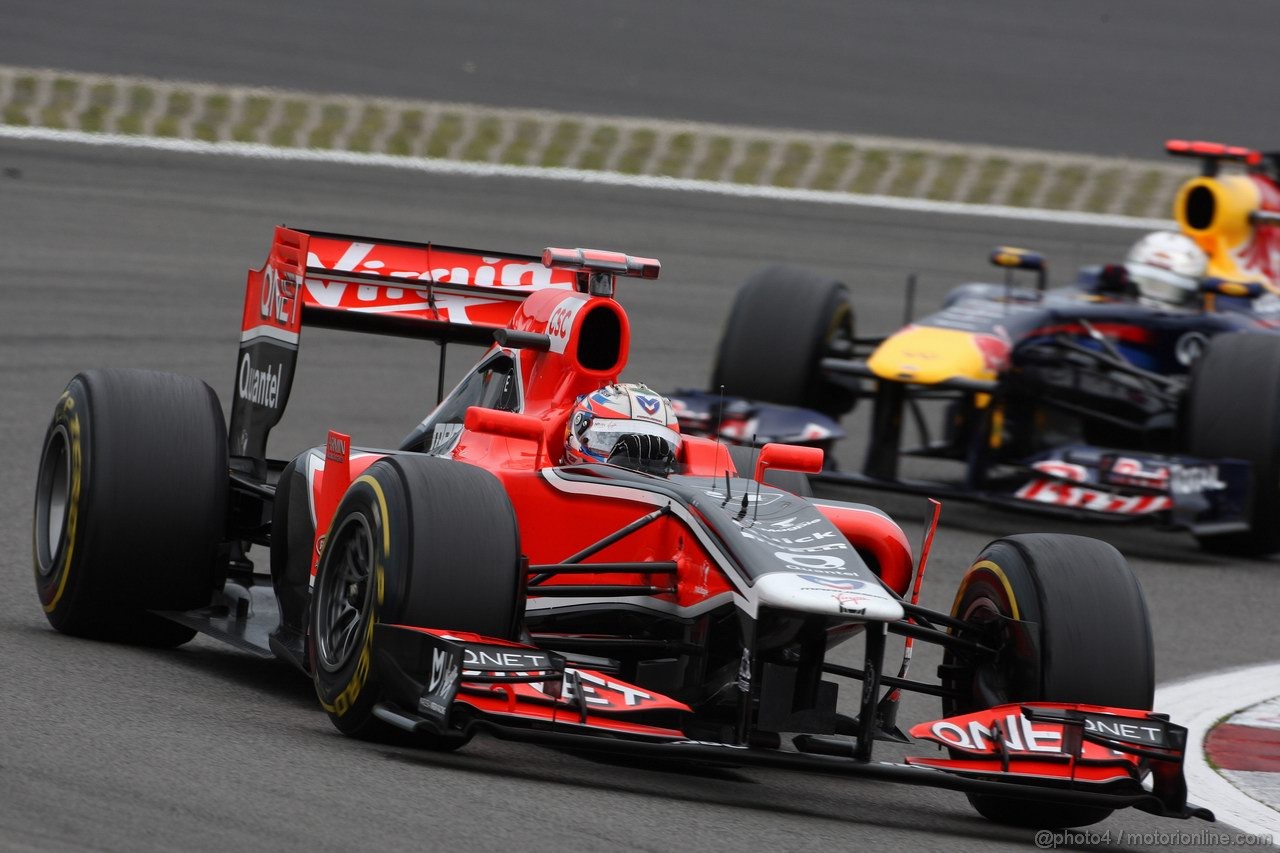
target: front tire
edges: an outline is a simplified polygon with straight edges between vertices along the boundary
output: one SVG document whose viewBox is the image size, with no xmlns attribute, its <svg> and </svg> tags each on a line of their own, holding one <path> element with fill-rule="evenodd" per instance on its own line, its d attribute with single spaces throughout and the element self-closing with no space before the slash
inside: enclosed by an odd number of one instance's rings
<svg viewBox="0 0 1280 853">
<path fill-rule="evenodd" d="M 999 652 L 994 658 L 978 659 L 948 650 L 944 658 L 945 685 L 967 693 L 964 701 L 944 701 L 944 715 L 954 716 L 1002 704 L 1037 701 L 1090 704 L 1149 711 L 1154 699 L 1154 654 L 1146 602 L 1140 586 L 1124 558 L 1109 544 L 1085 537 L 1049 534 L 1026 534 L 995 540 L 982 551 L 961 582 L 951 614 L 972 624 L 976 635 L 999 638 Z M 970 794 L 970 803 L 985 817 L 996 822 L 1039 828 L 1084 827 L 1107 818 L 1113 810 L 1108 808 L 1040 803 L 998 796 Z"/>
<path fill-rule="evenodd" d="M 375 624 L 382 623 L 472 632 L 500 639 L 516 639 L 523 611 L 519 534 L 514 512 L 498 478 L 479 468 L 452 460 L 400 453 L 378 461 L 352 483 L 334 515 L 316 578 L 309 618 L 308 639 L 317 695 L 334 725 L 345 734 L 377 739 L 390 734 L 372 712 L 384 695 L 372 662 Z M 426 738 L 423 745 L 440 749 L 454 749 L 465 741 L 454 738 Z"/>
<path fill-rule="evenodd" d="M 1206 352 L 1194 366 L 1186 407 L 1188 453 L 1205 459 L 1230 458 L 1250 461 L 1254 481 L 1247 514 L 1249 531 L 1196 537 L 1203 550 L 1217 553 L 1256 556 L 1280 551 L 1280 336 L 1265 334 L 1230 334 L 1212 338 Z"/>
<path fill-rule="evenodd" d="M 711 380 L 713 392 L 723 385 L 726 395 L 815 410 L 836 418 L 851 411 L 856 401 L 854 389 L 825 377 L 819 363 L 835 346 L 852 344 L 854 329 L 854 313 L 847 288 L 841 283 L 804 270 L 772 266 L 753 275 L 739 290 L 718 347 Z"/>
<path fill-rule="evenodd" d="M 142 370 L 94 370 L 78 374 L 68 385 L 56 407 L 46 438 L 38 473 L 33 528 L 33 561 L 37 592 L 49 623 L 61 633 L 162 647 L 178 646 L 194 637 L 194 631 L 150 612 L 156 610 L 187 610 L 206 605 L 210 599 L 221 553 L 229 483 L 225 424 L 216 394 L 204 382 L 188 377 Z"/>
</svg>

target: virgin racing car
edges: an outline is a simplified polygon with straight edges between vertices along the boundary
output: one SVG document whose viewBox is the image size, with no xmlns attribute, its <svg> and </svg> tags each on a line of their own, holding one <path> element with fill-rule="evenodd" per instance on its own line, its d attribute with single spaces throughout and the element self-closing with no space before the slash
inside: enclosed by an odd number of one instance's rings
<svg viewBox="0 0 1280 853">
<path fill-rule="evenodd" d="M 1108 545 L 1079 537 L 1024 534 L 991 542 L 964 578 L 950 614 L 918 605 L 929 540 L 916 567 L 900 527 L 871 506 L 808 499 L 764 482 L 766 471 L 804 492 L 799 473 L 822 468 L 818 449 L 770 444 L 745 458 L 706 438 L 680 440 L 671 473 L 643 473 L 621 464 L 558 464 L 575 401 L 615 384 L 629 356 L 630 322 L 614 296 L 617 276 L 656 278 L 658 262 L 609 252 L 549 249 L 540 258 L 279 228 L 264 268 L 249 272 L 229 428 L 212 389 L 196 379 L 154 372 L 94 369 L 75 376 L 57 404 L 39 465 L 34 524 L 36 586 L 50 623 L 70 635 L 175 646 L 201 631 L 256 655 L 284 660 L 312 678 L 321 704 L 339 731 L 362 737 L 403 729 L 433 749 L 456 749 L 477 733 L 582 750 L 741 766 L 758 765 L 937 786 L 966 792 L 980 812 L 995 820 L 1045 827 L 1089 824 L 1124 806 L 1177 818 L 1213 816 L 1187 803 L 1181 768 L 1186 731 L 1152 711 L 1152 644 L 1144 598 L 1124 559 Z M 488 345 L 478 365 L 396 449 L 360 449 L 338 432 L 289 461 L 266 458 L 267 436 L 287 405 L 303 325 Z M 899 732 L 894 715 L 903 689 L 940 697 L 944 716 Z M 909 679 L 907 663 L 915 639 L 941 644 L 946 658 L 937 683 Z M 924 741 L 935 750 L 900 763 L 871 761 L 875 740 Z M 866 648 L 860 668 L 831 663 L 828 650 L 859 636 Z M 837 712 L 838 681 L 858 680 L 856 716 Z M 898 675 L 885 672 L 888 635 L 906 637 Z"/>
<path fill-rule="evenodd" d="M 826 479 L 1111 520 L 1151 520 L 1192 532 L 1207 550 L 1257 554 L 1280 550 L 1280 259 L 1280 157 L 1222 145 L 1174 141 L 1170 152 L 1203 159 L 1203 174 L 1182 186 L 1174 206 L 1183 235 L 1154 235 L 1183 241 L 1200 260 L 1200 280 L 1188 278 L 1178 305 L 1143 298 L 1126 266 L 1086 268 L 1073 286 L 1046 291 L 1046 264 L 1035 252 L 995 249 L 991 262 L 1006 269 L 1005 284 L 966 284 L 953 289 L 941 309 L 884 338 L 855 338 L 852 305 L 845 285 L 804 271 L 773 267 L 749 281 L 737 298 L 720 344 L 710 392 L 678 392 L 674 399 L 684 428 L 746 444 L 780 439 L 826 447 L 844 435 L 836 420 L 864 396 L 874 404 L 864 465 L 860 472 L 825 471 Z M 959 464 L 949 482 L 911 480 L 899 473 L 902 455 L 927 459 L 932 477 L 943 459 Z M 1014 286 L 1009 277 L 1015 268 L 1036 273 L 1037 287 Z M 1222 162 L 1242 162 L 1244 174 L 1218 175 Z M 787 347 L 761 347 L 763 340 L 789 342 Z"/>
</svg>

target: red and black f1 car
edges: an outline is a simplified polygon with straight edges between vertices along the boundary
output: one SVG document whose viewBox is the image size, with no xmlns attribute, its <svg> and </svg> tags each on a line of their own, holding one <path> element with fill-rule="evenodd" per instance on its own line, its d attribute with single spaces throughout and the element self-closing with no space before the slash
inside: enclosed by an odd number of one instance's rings
<svg viewBox="0 0 1280 853">
<path fill-rule="evenodd" d="M 229 428 L 213 390 L 199 380 L 151 371 L 93 370 L 75 376 L 55 408 L 39 468 L 34 522 L 35 584 L 50 623 L 70 634 L 173 647 L 202 631 L 258 656 L 280 658 L 311 676 L 322 707 L 341 732 L 361 736 L 398 728 L 430 748 L 454 749 L 478 733 L 575 749 L 737 766 L 767 766 L 936 786 L 966 792 L 980 812 L 995 820 L 1046 827 L 1088 825 L 1125 806 L 1176 818 L 1213 816 L 1188 803 L 1181 769 L 1186 730 L 1153 711 L 1153 649 L 1144 597 L 1125 560 L 1109 545 L 1075 536 L 1025 535 L 996 540 L 983 551 L 962 581 L 950 614 L 918 604 L 933 527 L 916 564 L 900 527 L 872 506 L 809 499 L 800 473 L 820 470 L 822 451 L 774 443 L 744 455 L 704 437 L 681 442 L 677 472 L 664 476 L 610 464 L 559 465 L 569 411 L 579 396 L 616 382 L 628 358 L 630 322 L 614 296 L 616 277 L 656 278 L 658 262 L 609 252 L 549 249 L 539 258 L 279 228 L 264 268 L 249 273 Z M 339 432 L 289 461 L 266 458 L 267 435 L 287 405 L 303 325 L 487 345 L 481 361 L 397 449 L 360 449 Z M 899 731 L 894 718 L 904 689 L 940 697 L 944 717 Z M 907 664 L 914 641 L 938 643 L 946 650 L 939 682 L 910 679 Z M 881 739 L 945 749 L 899 762 L 871 761 Z M 866 648 L 860 668 L 829 661 L 832 647 L 860 636 Z M 839 681 L 858 681 L 856 715 L 838 712 Z M 885 670 L 888 635 L 905 638 L 903 664 L 894 675 Z M 269 572 L 249 558 L 259 546 L 269 554 Z"/>
<path fill-rule="evenodd" d="M 1111 521 L 1153 521 L 1192 532 L 1207 550 L 1255 554 L 1280 551 L 1280 331 L 1280 156 L 1214 144 L 1173 141 L 1169 152 L 1203 160 L 1203 174 L 1184 183 L 1173 208 L 1181 229 L 1207 256 L 1207 273 L 1183 305 L 1143 299 L 1122 265 L 1084 268 L 1074 285 L 1046 291 L 1047 265 L 1036 252 L 998 247 L 990 260 L 1006 270 L 1006 283 L 970 283 L 953 288 L 939 311 L 911 321 L 887 337 L 855 337 L 853 300 L 844 284 L 807 271 L 777 267 L 760 272 L 741 289 L 722 336 L 709 391 L 679 391 L 672 397 L 685 429 L 747 445 L 781 440 L 827 447 L 845 435 L 837 420 L 864 397 L 873 405 L 864 464 L 859 471 L 823 471 L 824 479 Z M 927 459 L 928 482 L 903 471 L 902 457 Z M 1036 274 L 1036 287 L 1016 286 L 1009 277 L 1016 268 Z M 1243 173 L 1219 174 L 1222 163 L 1242 165 Z M 789 341 L 785 348 L 759 346 L 764 339 Z M 935 474 L 956 462 L 952 479 Z"/>
</svg>

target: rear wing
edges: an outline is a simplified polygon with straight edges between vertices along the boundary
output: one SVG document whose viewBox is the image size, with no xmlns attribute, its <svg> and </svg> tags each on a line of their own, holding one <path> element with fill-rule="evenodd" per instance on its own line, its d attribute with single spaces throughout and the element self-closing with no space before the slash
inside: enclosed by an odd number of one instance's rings
<svg viewBox="0 0 1280 853">
<path fill-rule="evenodd" d="M 286 228 L 278 226 L 264 267 L 248 273 L 228 439 L 231 454 L 265 463 L 267 436 L 283 415 L 292 384 L 302 326 L 308 326 L 415 338 L 443 343 L 492 344 L 495 331 L 507 328 L 522 302 L 533 293 L 546 289 L 589 290 L 599 295 L 607 278 L 611 296 L 613 275 L 657 278 L 658 262 L 606 251 L 547 249 L 542 257 Z"/>
</svg>

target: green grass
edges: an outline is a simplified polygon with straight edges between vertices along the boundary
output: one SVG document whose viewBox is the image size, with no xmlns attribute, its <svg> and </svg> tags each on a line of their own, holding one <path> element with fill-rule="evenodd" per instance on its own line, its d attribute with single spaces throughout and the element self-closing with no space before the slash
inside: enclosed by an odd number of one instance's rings
<svg viewBox="0 0 1280 853">
<path fill-rule="evenodd" d="M 140 134 L 143 130 L 144 121 L 154 105 L 156 100 L 154 91 L 148 87 L 136 85 L 130 87 L 126 94 L 126 103 L 125 112 L 118 120 L 117 127 L 120 132 L 128 134 Z"/>
<path fill-rule="evenodd" d="M 1139 216 L 1148 214 L 1156 201 L 1155 194 L 1162 182 L 1163 174 L 1155 170 L 1148 170 L 1141 174 L 1134 184 L 1132 190 L 1123 207 L 1123 212 L 1128 215 Z"/>
<path fill-rule="evenodd" d="M 258 131 L 265 123 L 270 113 L 272 100 L 264 96 L 250 96 L 242 102 L 239 120 L 231 131 L 231 138 L 236 141 L 245 142 L 256 142 Z"/>
<path fill-rule="evenodd" d="M 306 141 L 306 147 L 318 149 L 332 149 L 337 137 L 345 128 L 349 121 L 349 112 L 346 105 L 334 102 L 329 102 L 320 107 L 320 117 L 316 127 L 312 129 Z"/>
<path fill-rule="evenodd" d="M 510 141 L 501 152 L 498 159 L 502 163 L 512 165 L 529 165 L 533 148 L 540 136 L 543 125 L 539 122 L 526 119 L 518 121 Z"/>
<path fill-rule="evenodd" d="M 1045 206 L 1054 209 L 1068 209 L 1084 184 L 1087 174 L 1085 169 L 1080 166 L 1069 166 L 1059 169 L 1055 174 L 1044 199 Z"/>
<path fill-rule="evenodd" d="M 759 183 L 773 148 L 772 143 L 764 140 L 752 140 L 746 144 L 744 155 L 735 167 L 730 178 L 733 183 L 746 184 L 755 184 Z"/>
<path fill-rule="evenodd" d="M 653 130 L 639 129 L 631 132 L 627 140 L 625 149 L 619 159 L 616 167 L 617 171 L 628 174 L 639 174 L 644 170 L 655 147 L 657 136 Z"/>
<path fill-rule="evenodd" d="M 1120 185 L 1121 175 L 1119 169 L 1107 169 L 1098 173 L 1083 206 L 1085 210 L 1092 212 L 1101 212 L 1106 210 L 1118 191 Z"/>
<path fill-rule="evenodd" d="M 798 185 L 800 176 L 813 158 L 814 152 L 813 147 L 805 143 L 793 142 L 787 144 L 783 152 L 781 163 L 772 178 L 773 185 L 783 187 L 794 187 Z"/>
<path fill-rule="evenodd" d="M 1025 163 L 1017 167 L 1012 187 L 1009 192 L 1007 203 L 1013 206 L 1024 207 L 1030 206 L 1035 197 L 1036 193 L 1044 179 L 1046 168 L 1043 163 Z"/>
<path fill-rule="evenodd" d="M 156 122 L 152 132 L 155 136 L 166 137 L 177 137 L 182 127 L 182 123 L 193 111 L 194 99 L 190 92 L 182 90 L 172 90 L 166 100 L 164 111 Z"/>
<path fill-rule="evenodd" d="M 541 166 L 552 168 L 564 166 L 582 131 L 582 127 L 579 122 L 570 120 L 563 120 L 558 122 L 542 153 L 540 161 Z"/>
<path fill-rule="evenodd" d="M 1008 160 L 998 157 L 991 157 L 981 162 L 977 177 L 970 188 L 964 201 L 968 203 L 981 204 L 991 203 L 996 190 L 1010 168 L 1010 164 Z"/>
<path fill-rule="evenodd" d="M 695 178 L 701 180 L 720 181 L 732 152 L 733 144 L 730 138 L 722 136 L 716 136 L 709 141 L 702 158 L 695 170 Z"/>
<path fill-rule="evenodd" d="M 899 155 L 899 166 L 888 187 L 887 194 L 895 196 L 909 196 L 914 195 L 925 171 L 926 163 L 926 157 L 923 152 L 911 151 Z"/>
<path fill-rule="evenodd" d="M 85 105 L 78 118 L 79 129 L 96 133 L 105 130 L 106 117 L 116 99 L 116 88 L 114 84 L 108 83 L 101 83 L 91 86 Z"/>
<path fill-rule="evenodd" d="M 427 143 L 427 156 L 434 158 L 441 158 L 446 156 L 454 144 L 462 137 L 464 126 L 464 119 L 459 113 L 445 112 L 440 115 Z"/>
<path fill-rule="evenodd" d="M 297 99 L 291 99 L 284 102 L 277 121 L 271 128 L 268 135 L 268 144 L 279 147 L 302 147 L 304 141 L 299 138 L 299 134 L 311 111 L 311 102 Z"/>
<path fill-rule="evenodd" d="M 387 127 L 388 123 L 387 111 L 384 107 L 368 103 L 361 112 L 353 131 L 346 141 L 346 149 L 351 151 L 366 152 L 373 151 L 374 142 L 379 134 Z"/>
<path fill-rule="evenodd" d="M 502 131 L 502 124 L 500 120 L 494 117 L 485 117 L 475 122 L 471 136 L 463 147 L 461 159 L 471 161 L 488 161 L 489 153 L 501 139 Z"/>
<path fill-rule="evenodd" d="M 691 159 L 695 144 L 693 134 L 686 132 L 669 137 L 665 148 L 658 161 L 656 173 L 660 175 L 671 176 L 680 176 L 685 172 Z"/>
<path fill-rule="evenodd" d="M 577 163 L 578 168 L 589 170 L 601 170 L 604 166 L 617 143 L 619 135 L 617 128 L 609 126 L 599 126 L 593 132 Z"/>
<path fill-rule="evenodd" d="M 881 149 L 871 149 L 864 152 L 857 171 L 849 185 L 849 191 L 856 193 L 870 193 L 876 189 L 888 168 L 889 162 L 889 153 Z"/>
<path fill-rule="evenodd" d="M 65 78 L 59 78 L 54 81 L 50 91 L 50 95 L 40 114 L 40 123 L 46 127 L 61 129 L 65 129 L 71 126 L 68 114 L 75 103 L 81 87 L 77 81 Z"/>
<path fill-rule="evenodd" d="M 400 113 L 396 128 L 387 139 L 385 147 L 386 153 L 400 155 L 412 155 L 416 149 L 418 142 L 423 136 L 425 113 L 421 110 L 410 109 Z"/>
<path fill-rule="evenodd" d="M 821 161 L 811 183 L 812 189 L 827 190 L 834 190 L 848 166 L 856 150 L 852 144 L 843 142 L 830 145 L 823 151 Z"/>
<path fill-rule="evenodd" d="M 955 200 L 959 185 L 970 162 L 967 156 L 954 154 L 943 157 L 930 185 L 924 196 L 930 200 L 951 201 Z"/>
</svg>

